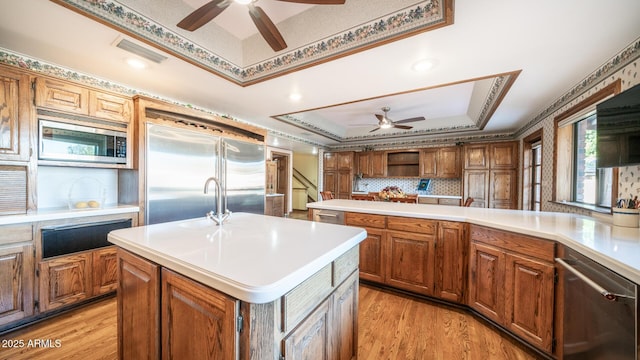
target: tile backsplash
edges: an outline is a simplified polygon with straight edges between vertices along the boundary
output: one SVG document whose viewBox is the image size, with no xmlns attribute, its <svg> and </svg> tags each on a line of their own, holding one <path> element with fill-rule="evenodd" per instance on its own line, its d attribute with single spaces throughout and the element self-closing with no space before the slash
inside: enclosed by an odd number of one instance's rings
<svg viewBox="0 0 640 360">
<path fill-rule="evenodd" d="M 379 191 L 387 186 L 397 186 L 406 193 L 417 193 L 417 189 L 420 179 L 416 178 L 363 178 L 359 183 L 360 191 L 375 192 Z M 439 195 L 462 196 L 462 183 L 461 179 L 432 179 L 429 190 L 427 192 L 428 194 Z M 354 191 L 356 189 L 354 183 Z"/>
</svg>

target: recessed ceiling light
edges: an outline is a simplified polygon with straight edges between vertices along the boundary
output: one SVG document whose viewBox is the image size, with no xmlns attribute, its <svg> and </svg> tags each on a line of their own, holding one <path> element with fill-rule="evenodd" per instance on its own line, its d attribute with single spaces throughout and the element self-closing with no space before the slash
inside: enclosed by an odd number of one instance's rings
<svg viewBox="0 0 640 360">
<path fill-rule="evenodd" d="M 302 96 L 301 94 L 297 93 L 292 93 L 289 95 L 289 99 L 292 101 L 297 101 L 301 100 Z"/>
<path fill-rule="evenodd" d="M 434 62 L 431 60 L 421 60 L 413 64 L 412 69 L 417 72 L 425 72 L 429 70 L 434 66 Z"/>
<path fill-rule="evenodd" d="M 143 61 L 139 59 L 135 58 L 127 58 L 126 61 L 127 64 L 132 67 L 136 69 L 143 69 L 147 67 L 147 64 Z"/>
</svg>

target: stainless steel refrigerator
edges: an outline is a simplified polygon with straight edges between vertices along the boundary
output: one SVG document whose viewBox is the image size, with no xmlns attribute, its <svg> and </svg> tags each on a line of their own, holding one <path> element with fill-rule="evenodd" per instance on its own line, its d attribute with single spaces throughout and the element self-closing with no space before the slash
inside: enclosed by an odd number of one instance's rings
<svg viewBox="0 0 640 360">
<path fill-rule="evenodd" d="M 206 213 L 216 208 L 217 196 L 215 187 L 212 183 L 208 193 L 204 195 L 204 184 L 209 177 L 217 177 L 221 182 L 223 206 L 232 212 L 246 212 L 264 214 L 265 180 L 265 152 L 264 145 L 223 138 L 198 131 L 147 123 L 146 128 L 147 132 L 146 159 L 146 200 L 145 223 L 151 224 L 200 217 L 204 217 Z"/>
</svg>

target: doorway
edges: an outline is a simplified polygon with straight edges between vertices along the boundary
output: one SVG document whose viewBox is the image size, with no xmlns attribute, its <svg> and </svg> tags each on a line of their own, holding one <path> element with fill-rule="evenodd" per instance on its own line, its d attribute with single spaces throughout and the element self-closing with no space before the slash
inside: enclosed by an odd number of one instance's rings
<svg viewBox="0 0 640 360">
<path fill-rule="evenodd" d="M 292 153 L 286 150 L 272 148 L 268 148 L 268 154 L 269 158 L 276 163 L 277 172 L 276 173 L 274 191 L 275 193 L 284 194 L 285 216 L 287 216 L 291 211 L 291 181 Z"/>
</svg>

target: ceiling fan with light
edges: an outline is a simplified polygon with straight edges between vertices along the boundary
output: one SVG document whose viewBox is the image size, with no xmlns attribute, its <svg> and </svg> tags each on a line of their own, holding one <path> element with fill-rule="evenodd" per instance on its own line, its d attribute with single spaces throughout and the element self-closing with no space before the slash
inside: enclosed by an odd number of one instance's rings
<svg viewBox="0 0 640 360">
<path fill-rule="evenodd" d="M 397 128 L 407 130 L 412 128 L 412 126 L 404 125 L 400 125 L 402 124 L 426 120 L 426 117 L 417 117 L 405 119 L 397 121 L 393 121 L 387 117 L 387 113 L 390 111 L 390 107 L 384 107 L 380 109 L 384 112 L 384 115 L 379 114 L 375 114 L 376 118 L 379 120 L 378 127 L 369 132 L 374 132 L 380 129 Z"/>
<path fill-rule="evenodd" d="M 234 1 L 238 3 L 248 5 L 250 17 L 263 37 L 275 52 L 285 49 L 287 45 L 281 34 L 271 20 L 262 9 L 253 4 L 259 0 L 213 0 L 205 4 L 190 14 L 178 23 L 177 26 L 188 31 L 194 31 L 212 20 L 221 13 Z M 346 0 L 275 0 L 279 1 L 304 4 L 329 5 L 337 5 L 344 4 Z"/>
</svg>

